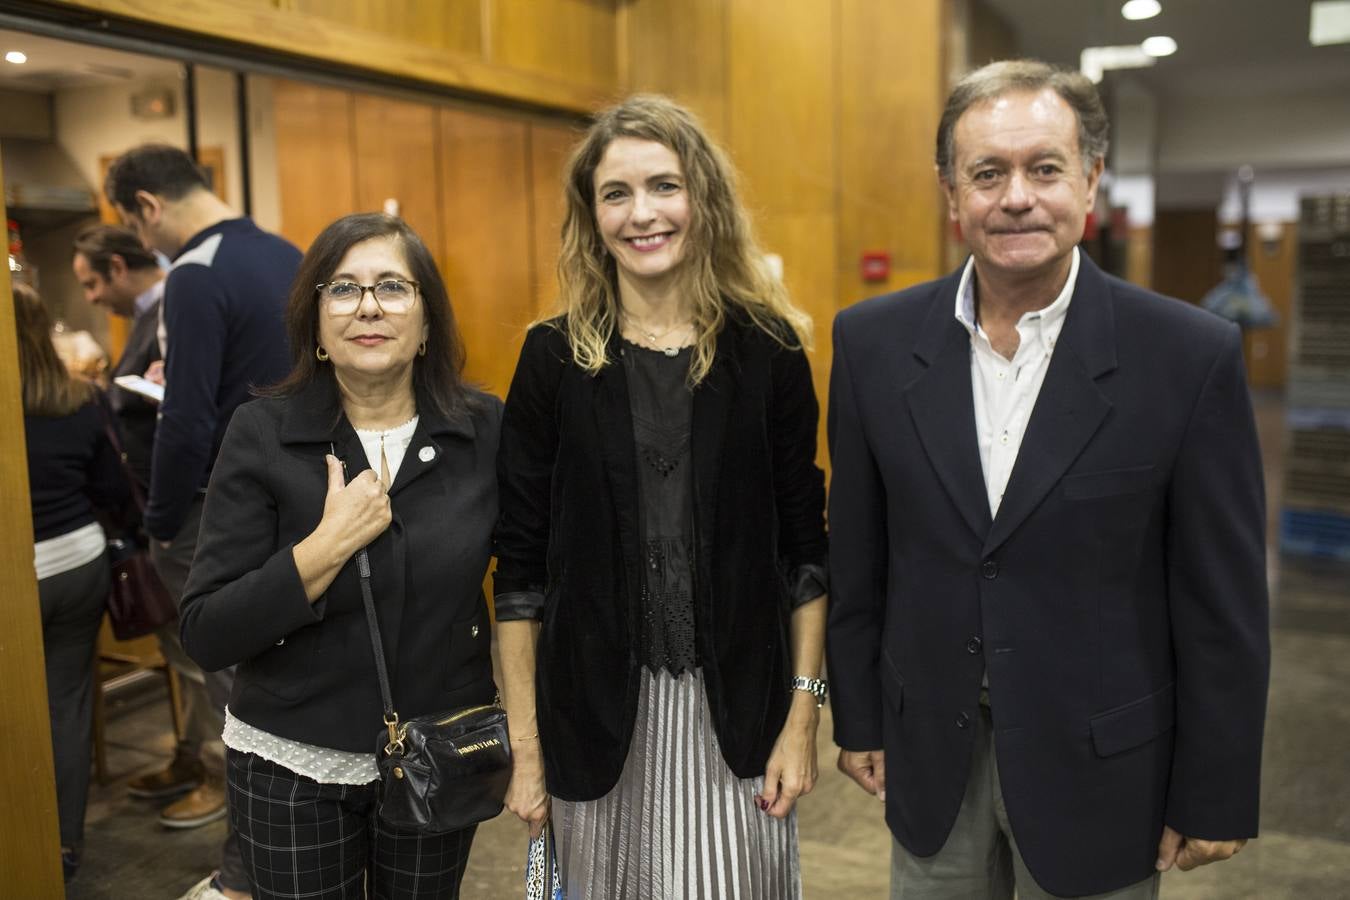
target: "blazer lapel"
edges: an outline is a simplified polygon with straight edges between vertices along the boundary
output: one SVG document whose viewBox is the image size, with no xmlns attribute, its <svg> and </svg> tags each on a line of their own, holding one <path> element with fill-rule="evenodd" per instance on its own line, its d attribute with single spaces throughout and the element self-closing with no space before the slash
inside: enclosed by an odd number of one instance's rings
<svg viewBox="0 0 1350 900">
<path fill-rule="evenodd" d="M 994 552 L 1041 502 L 1077 458 L 1109 414 L 1112 404 L 1094 381 L 1116 367 L 1114 328 L 1109 289 L 1104 276 L 1086 255 L 1080 253 L 1079 276 L 1059 340 L 1034 407 L 998 513 L 984 545 L 984 556 Z"/>
<path fill-rule="evenodd" d="M 913 353 L 927 369 L 905 388 L 910 414 L 926 454 L 940 481 L 969 527 L 980 539 L 989 533 L 991 517 L 975 429 L 971 371 L 969 334 L 954 317 L 955 294 L 960 278 L 959 269 L 936 292 Z"/>
<path fill-rule="evenodd" d="M 640 532 L 638 518 L 639 494 L 637 468 L 637 453 L 626 372 L 620 356 L 621 346 L 616 332 L 608 348 L 610 360 L 594 378 L 594 407 L 600 453 L 608 479 L 621 543 L 628 599 L 637 597 L 641 579 L 641 560 L 637 536 Z M 636 642 L 636 615 L 628 615 L 631 636 Z"/>
<path fill-rule="evenodd" d="M 419 421 L 390 490 L 391 497 L 405 490 L 408 485 L 434 469 L 443 455 L 443 442 L 448 439 L 462 438 L 472 440 L 477 432 L 471 420 L 467 416 L 461 421 L 451 421 L 433 408 L 430 402 L 418 398 Z"/>
<path fill-rule="evenodd" d="M 737 387 L 741 351 L 734 330 L 737 326 L 727 322 L 718 336 L 714 362 L 708 374 L 693 392 L 690 437 L 693 468 L 694 505 L 697 542 L 711 542 L 716 532 L 716 501 L 727 425 Z M 703 558 L 708 559 L 704 545 L 698 548 Z"/>
</svg>

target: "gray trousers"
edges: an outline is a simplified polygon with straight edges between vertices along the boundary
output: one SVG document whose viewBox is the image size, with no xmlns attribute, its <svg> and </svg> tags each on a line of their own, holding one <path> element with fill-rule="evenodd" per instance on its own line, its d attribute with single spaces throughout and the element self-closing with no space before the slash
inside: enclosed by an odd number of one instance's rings
<svg viewBox="0 0 1350 900">
<path fill-rule="evenodd" d="M 78 850 L 82 842 L 90 774 L 95 651 L 110 584 L 109 562 L 105 551 L 96 559 L 74 569 L 38 581 L 42 625 L 47 689 L 58 807 L 61 846 Z"/>
<path fill-rule="evenodd" d="M 188 738 L 187 746 L 199 749 L 201 742 L 219 739 L 223 731 L 225 710 L 233 680 L 233 668 L 205 674 L 183 651 L 176 621 L 157 631 L 164 655 L 182 678 Z M 203 502 L 200 495 L 193 503 L 180 530 L 167 548 L 152 540 L 150 555 L 157 572 L 165 586 L 180 606 L 198 538 Z M 237 836 L 227 816 L 227 835 L 222 851 L 219 880 L 224 887 L 247 892 L 250 888 L 239 850 Z"/>
<path fill-rule="evenodd" d="M 1038 886 L 1019 853 L 1003 800 L 994 756 L 992 719 L 988 707 L 982 705 L 974 723 L 976 730 L 971 773 L 955 825 L 942 849 L 932 858 L 915 857 L 894 840 L 892 850 L 891 900 L 972 900 L 978 898 L 1009 900 L 1015 896 L 1021 900 L 1051 900 L 1055 897 Z M 1156 874 L 1140 882 L 1115 891 L 1093 895 L 1082 900 L 1157 900 L 1161 876 Z"/>
</svg>

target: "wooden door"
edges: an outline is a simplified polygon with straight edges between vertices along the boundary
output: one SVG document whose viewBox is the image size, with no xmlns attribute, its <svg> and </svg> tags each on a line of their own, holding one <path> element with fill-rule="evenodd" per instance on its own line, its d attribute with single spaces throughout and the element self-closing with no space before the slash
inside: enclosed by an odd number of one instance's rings
<svg viewBox="0 0 1350 900">
<path fill-rule="evenodd" d="M 282 235 L 302 249 L 307 248 L 317 234 L 335 219 L 355 210 L 356 186 L 353 123 L 353 96 L 350 92 L 291 81 L 276 80 L 273 87 L 277 166 Z"/>
<path fill-rule="evenodd" d="M 32 517 L 26 466 L 21 392 L 17 353 L 0 353 L 0 457 L 7 461 L 0 469 L 0 545 L 0 734 L 5 742 L 4 761 L 0 769 L 0 883 L 6 896 L 33 898 L 64 897 L 45 675 L 41 619 L 33 555 Z M 9 270 L 7 265 L 0 272 L 0 346 L 11 348 L 17 346 Z"/>
<path fill-rule="evenodd" d="M 442 271 L 468 352 L 466 377 L 504 398 L 527 325 L 534 315 L 530 221 L 527 125 L 523 120 L 445 107 L 439 111 L 441 208 L 444 215 Z"/>
<path fill-rule="evenodd" d="M 437 250 L 443 245 L 439 189 L 437 108 L 429 104 L 409 102 L 368 94 L 355 94 L 353 109 L 354 144 L 356 149 L 356 212 L 382 211 L 395 212 L 416 231 L 441 264 L 445 261 Z"/>
</svg>

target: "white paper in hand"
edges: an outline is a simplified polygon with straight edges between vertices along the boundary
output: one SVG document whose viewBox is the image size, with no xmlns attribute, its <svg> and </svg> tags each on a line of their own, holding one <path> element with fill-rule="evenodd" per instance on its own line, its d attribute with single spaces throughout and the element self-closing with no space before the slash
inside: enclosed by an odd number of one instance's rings
<svg viewBox="0 0 1350 900">
<path fill-rule="evenodd" d="M 114 377 L 114 382 L 120 387 L 143 396 L 157 403 L 162 403 L 164 396 L 164 386 L 150 381 L 138 375 L 130 374 Z"/>
</svg>

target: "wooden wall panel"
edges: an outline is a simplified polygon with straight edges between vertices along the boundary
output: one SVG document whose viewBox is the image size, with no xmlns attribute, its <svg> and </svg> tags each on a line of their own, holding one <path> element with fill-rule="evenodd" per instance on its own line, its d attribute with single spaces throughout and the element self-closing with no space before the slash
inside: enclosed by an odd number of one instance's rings
<svg viewBox="0 0 1350 900">
<path fill-rule="evenodd" d="M 531 282 L 531 238 L 529 226 L 529 169 L 527 124 L 521 120 L 445 108 L 438 111 L 441 140 L 441 206 L 444 211 L 443 274 L 468 351 L 467 378 L 504 398 L 513 372 L 526 325 L 533 319 L 535 304 Z"/>
<path fill-rule="evenodd" d="M 562 174 L 569 153 L 582 135 L 582 130 L 535 122 L 530 125 L 530 185 L 532 282 L 537 316 L 554 313 L 558 294 L 556 267 L 560 246 L 560 233 L 564 212 Z"/>
<path fill-rule="evenodd" d="M 481 55 L 483 20 L 481 0 L 334 0 L 281 0 L 274 4 L 314 18 L 355 27 L 367 32 L 409 42 L 420 43 L 471 56 Z"/>
<path fill-rule="evenodd" d="M 1152 289 L 1153 261 L 1153 232 L 1151 226 L 1142 226 L 1129 228 L 1127 240 L 1127 256 L 1126 277 L 1130 282 L 1147 289 Z"/>
<path fill-rule="evenodd" d="M 303 250 L 329 222 L 356 209 L 356 189 L 352 100 L 351 92 L 277 79 L 273 86 L 277 164 L 282 234 Z"/>
<path fill-rule="evenodd" d="M 21 389 L 9 271 L 5 266 L 0 272 L 0 346 L 7 350 L 0 354 L 0 457 L 7 461 L 0 468 L 0 544 L 0 733 L 6 744 L 0 774 L 0 883 L 6 896 L 33 898 L 59 898 L 64 896 L 49 722 L 39 601 L 33 559 L 33 533 L 25 450 Z"/>
<path fill-rule="evenodd" d="M 687 106 L 699 116 L 715 139 L 724 140 L 727 134 L 726 103 L 728 60 L 728 4 L 720 0 L 684 0 L 679 4 L 643 2 L 622 6 L 619 23 L 627 56 L 619 61 L 623 69 L 623 84 L 627 90 L 665 94 Z"/>
<path fill-rule="evenodd" d="M 731 49 L 728 70 L 728 139 L 735 161 L 745 177 L 747 198 L 757 210 L 803 214 L 833 213 L 835 173 L 833 36 L 835 27 L 832 5 L 814 0 L 740 0 L 730 5 L 728 43 Z"/>
<path fill-rule="evenodd" d="M 356 94 L 354 102 L 354 124 L 356 175 L 356 211 L 381 211 L 388 200 L 397 200 L 401 217 L 420 235 L 434 254 L 443 246 L 440 193 L 437 187 L 439 177 L 437 108 L 429 104 L 408 102 L 370 94 Z M 438 265 L 445 263 L 438 253 Z"/>
<path fill-rule="evenodd" d="M 472 93 L 586 113 L 618 91 L 615 35 L 617 0 L 483 0 L 476 15 L 472 0 L 321 0 L 285 0 L 224 3 L 213 0 L 63 0 L 61 5 L 214 38 L 446 86 Z M 458 52 L 471 43 L 467 35 L 475 15 L 479 16 L 479 32 L 491 34 L 488 40 L 479 40 L 481 52 Z"/>
<path fill-rule="evenodd" d="M 1280 318 L 1276 327 L 1249 331 L 1243 336 L 1249 382 L 1253 387 L 1283 388 L 1287 380 L 1289 331 L 1293 315 L 1293 299 L 1297 266 L 1297 223 L 1282 223 L 1278 239 L 1262 242 L 1257 225 L 1249 228 L 1248 258 L 1251 269 L 1261 290 L 1270 301 Z"/>
<path fill-rule="evenodd" d="M 490 47 L 488 59 L 509 69 L 572 81 L 593 88 L 602 95 L 618 93 L 617 0 L 486 0 Z"/>
<path fill-rule="evenodd" d="M 813 316 L 816 342 L 811 362 L 818 398 L 826 397 L 830 362 L 830 326 L 839 304 L 836 287 L 838 220 L 836 200 L 838 153 L 836 125 L 836 5 L 812 0 L 737 0 L 729 11 L 728 44 L 731 49 L 728 71 L 727 117 L 730 149 L 743 178 L 744 192 L 765 251 L 783 259 L 784 280 L 795 303 Z M 822 415 L 818 456 L 826 459 L 824 420 Z"/>
<path fill-rule="evenodd" d="M 836 304 L 833 272 L 836 265 L 836 145 L 834 124 L 835 80 L 832 39 L 836 27 L 832 5 L 813 0 L 738 0 L 729 11 L 728 46 L 734 49 L 730 56 L 727 105 L 730 152 L 743 177 L 744 194 L 767 252 L 783 257 L 785 280 L 796 302 L 814 316 L 818 335 L 826 335 Z"/>
<path fill-rule="evenodd" d="M 1213 208 L 1203 209 L 1160 209 L 1156 211 L 1153 229 L 1153 256 L 1152 289 L 1160 293 L 1197 304 L 1209 290 L 1218 284 L 1221 274 L 1221 253 L 1217 244 L 1217 215 Z"/>
<path fill-rule="evenodd" d="M 941 0 L 913 0 L 905 4 L 840 4 L 838 113 L 839 171 L 839 306 L 844 306 L 868 296 L 906 287 L 941 275 L 941 237 L 945 208 L 933 169 L 933 140 L 942 105 L 942 60 L 938 41 L 922 41 L 915 36 L 941 33 Z M 861 254 L 867 251 L 884 251 L 891 256 L 891 276 L 885 283 L 862 281 L 860 273 Z"/>
</svg>

